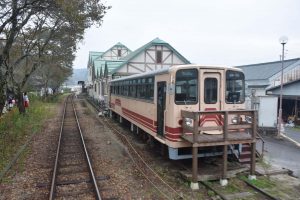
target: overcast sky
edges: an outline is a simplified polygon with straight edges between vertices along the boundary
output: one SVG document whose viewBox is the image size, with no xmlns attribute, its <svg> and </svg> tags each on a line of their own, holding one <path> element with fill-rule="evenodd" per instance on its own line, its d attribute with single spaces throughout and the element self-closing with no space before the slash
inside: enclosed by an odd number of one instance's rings
<svg viewBox="0 0 300 200">
<path fill-rule="evenodd" d="M 300 0 L 180 0 L 107 0 L 106 5 L 111 5 L 112 7 L 107 13 L 104 18 L 103 25 L 99 28 L 92 28 L 86 31 L 85 39 L 79 46 L 74 64 L 74 68 L 86 68 L 87 64 L 89 51 L 105 51 L 118 42 L 121 42 L 133 51 L 157 37 L 167 42 L 171 45 L 192 63 L 207 65 L 220 65 L 233 66 L 274 61 L 278 61 L 282 50 L 282 46 L 279 42 L 280 36 L 284 35 L 288 37 L 287 49 L 285 59 L 300 58 Z"/>
</svg>

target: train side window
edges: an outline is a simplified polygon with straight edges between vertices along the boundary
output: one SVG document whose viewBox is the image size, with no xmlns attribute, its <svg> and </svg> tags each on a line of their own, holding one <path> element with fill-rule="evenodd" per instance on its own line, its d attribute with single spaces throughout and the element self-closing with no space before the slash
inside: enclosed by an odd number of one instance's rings
<svg viewBox="0 0 300 200">
<path fill-rule="evenodd" d="M 116 94 L 119 95 L 120 93 L 119 94 L 120 90 L 118 85 L 117 84 L 116 89 L 117 89 Z"/>
<path fill-rule="evenodd" d="M 131 97 L 132 95 L 131 96 L 132 86 L 132 80 L 129 81 L 128 90 L 128 96 Z"/>
<path fill-rule="evenodd" d="M 146 81 L 146 99 L 151 100 L 153 100 L 154 94 L 154 83 L 153 81 L 154 77 L 148 77 Z"/>
<path fill-rule="evenodd" d="M 132 94 L 132 97 L 136 98 L 137 92 L 137 85 L 136 87 L 137 80 L 135 80 L 137 79 L 133 80 Z"/>
<path fill-rule="evenodd" d="M 226 92 L 225 97 L 226 103 L 231 104 L 239 104 L 244 103 L 245 99 L 245 81 L 244 74 L 241 72 L 229 70 L 226 73 Z"/>
<path fill-rule="evenodd" d="M 218 97 L 218 80 L 215 78 L 206 78 L 204 81 L 204 102 L 207 104 L 213 104 L 217 103 Z"/>
<path fill-rule="evenodd" d="M 175 93 L 175 100 L 176 104 L 196 104 L 198 101 L 198 70 L 196 69 L 181 69 L 183 70 L 178 70 L 176 73 Z"/>
<path fill-rule="evenodd" d="M 128 87 L 130 86 L 126 85 L 124 87 L 124 96 L 128 96 Z"/>
</svg>

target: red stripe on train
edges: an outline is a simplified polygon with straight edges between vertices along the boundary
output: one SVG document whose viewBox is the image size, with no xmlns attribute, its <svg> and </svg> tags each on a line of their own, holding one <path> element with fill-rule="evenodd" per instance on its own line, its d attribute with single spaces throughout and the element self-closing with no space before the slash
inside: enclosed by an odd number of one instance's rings
<svg viewBox="0 0 300 200">
<path fill-rule="evenodd" d="M 114 103 L 110 103 L 110 108 L 114 109 L 115 108 L 115 104 Z"/>
<path fill-rule="evenodd" d="M 147 123 L 150 121 L 153 121 L 150 119 L 140 115 L 125 108 L 122 108 L 122 111 L 124 115 L 132 119 L 142 125 L 146 127 L 151 130 L 151 131 L 156 132 L 156 127 L 154 126 L 150 123 Z M 142 119 L 146 119 L 148 121 L 148 122 L 145 121 Z"/>
<path fill-rule="evenodd" d="M 119 99 L 115 99 L 115 105 L 121 106 L 121 100 Z"/>
<path fill-rule="evenodd" d="M 152 125 L 154 124 L 154 120 L 148 118 L 135 112 L 134 112 L 123 107 L 122 108 L 123 113 L 124 111 L 129 113 L 134 116 L 138 118 L 140 118 L 144 121 Z"/>
<path fill-rule="evenodd" d="M 201 127 L 207 122 L 213 122 L 217 125 L 219 126 L 223 126 L 223 124 L 224 124 L 222 115 L 212 114 L 210 115 L 203 115 L 200 119 L 199 123 Z M 205 111 L 214 111 L 218 109 L 215 108 L 206 108 Z"/>
<path fill-rule="evenodd" d="M 157 133 L 157 121 L 155 121 L 144 116 L 136 113 L 132 111 L 125 108 L 122 108 L 122 110 L 123 114 L 136 122 L 147 128 L 156 133 Z M 164 136 L 171 141 L 177 142 L 180 137 L 182 133 L 182 127 L 176 127 L 176 128 L 165 126 L 165 132 Z"/>
</svg>

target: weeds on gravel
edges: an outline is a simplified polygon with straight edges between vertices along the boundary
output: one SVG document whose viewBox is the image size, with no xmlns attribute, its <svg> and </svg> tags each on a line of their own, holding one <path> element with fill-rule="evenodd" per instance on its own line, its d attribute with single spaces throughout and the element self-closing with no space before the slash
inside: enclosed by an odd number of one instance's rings
<svg viewBox="0 0 300 200">
<path fill-rule="evenodd" d="M 263 189 L 268 188 L 272 188 L 276 186 L 276 184 L 272 181 L 271 181 L 269 177 L 263 176 L 257 177 L 257 179 L 255 180 L 248 180 L 246 176 L 242 176 L 241 179 L 242 179 L 249 182 L 250 183 L 258 187 L 259 188 Z"/>
<path fill-rule="evenodd" d="M 298 132 L 299 134 L 300 132 L 300 126 L 298 125 L 292 128 L 292 129 Z"/>
<path fill-rule="evenodd" d="M 53 109 L 56 104 L 43 102 L 36 97 L 31 96 L 30 99 L 30 106 L 24 115 L 19 113 L 16 107 L 11 111 L 4 115 L 0 120 L 0 173 L 16 153 L 21 146 L 26 143 L 27 139 L 34 133 L 40 131 L 43 123 L 47 118 L 51 117 L 54 113 Z"/>
</svg>

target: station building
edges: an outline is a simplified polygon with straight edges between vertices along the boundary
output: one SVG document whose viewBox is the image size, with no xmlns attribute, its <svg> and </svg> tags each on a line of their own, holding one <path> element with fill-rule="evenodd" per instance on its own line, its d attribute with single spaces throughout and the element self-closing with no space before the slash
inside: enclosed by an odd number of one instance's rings
<svg viewBox="0 0 300 200">
<path fill-rule="evenodd" d="M 251 108 L 260 110 L 260 97 L 276 97 L 277 102 L 277 110 L 274 112 L 278 114 L 280 93 L 282 61 L 274 61 L 276 62 L 271 62 L 255 64 L 239 66 L 235 66 L 242 69 L 245 75 L 246 85 L 247 86 L 246 93 L 250 100 L 249 103 Z M 282 105 L 283 119 L 286 123 L 289 119 L 289 117 L 294 117 L 296 121 L 300 119 L 300 102 L 299 104 L 300 96 L 300 58 L 284 60 L 283 65 L 283 74 Z"/>
<path fill-rule="evenodd" d="M 106 51 L 104 52 L 89 52 L 89 58 L 87 67 L 88 69 L 88 81 L 87 86 L 89 95 L 98 101 L 101 98 L 106 98 L 108 93 L 108 82 L 113 79 L 131 75 L 155 70 L 165 68 L 169 68 L 170 66 L 184 64 L 190 64 L 190 62 L 168 43 L 158 38 L 156 38 L 142 46 L 133 52 L 123 44 L 118 43 Z"/>
</svg>

